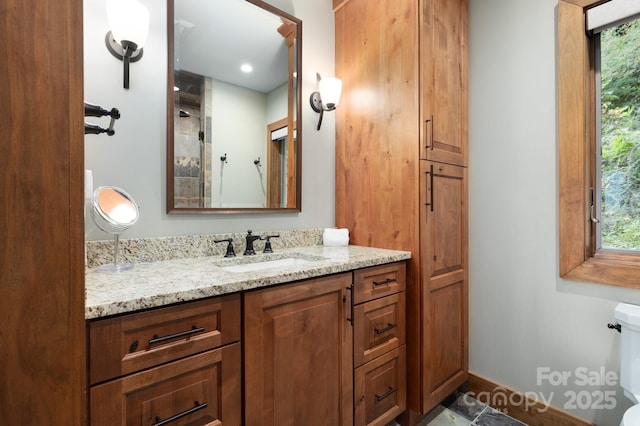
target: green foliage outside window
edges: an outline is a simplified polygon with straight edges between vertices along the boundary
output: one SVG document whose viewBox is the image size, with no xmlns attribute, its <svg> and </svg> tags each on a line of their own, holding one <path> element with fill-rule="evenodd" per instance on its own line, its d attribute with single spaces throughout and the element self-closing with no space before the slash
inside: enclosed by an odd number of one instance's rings
<svg viewBox="0 0 640 426">
<path fill-rule="evenodd" d="M 611 248 L 640 250 L 640 20 L 636 20 L 601 32 L 601 104 L 602 186 L 601 242 L 603 248 Z"/>
</svg>

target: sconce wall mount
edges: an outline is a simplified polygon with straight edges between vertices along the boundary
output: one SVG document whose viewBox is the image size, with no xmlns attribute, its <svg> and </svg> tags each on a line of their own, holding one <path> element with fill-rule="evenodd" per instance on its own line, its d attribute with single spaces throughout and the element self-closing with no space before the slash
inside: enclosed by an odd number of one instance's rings
<svg viewBox="0 0 640 426">
<path fill-rule="evenodd" d="M 137 0 L 107 0 L 107 17 L 109 22 L 110 30 L 105 37 L 105 43 L 108 50 L 114 57 L 123 61 L 124 70 L 123 85 L 125 89 L 129 89 L 129 64 L 140 60 L 143 55 L 143 49 L 142 47 L 146 40 L 149 28 L 149 9 Z"/>
<path fill-rule="evenodd" d="M 342 82 L 339 78 L 321 78 L 319 85 L 319 91 L 313 92 L 310 96 L 310 104 L 312 109 L 316 112 L 320 114 L 317 130 L 320 130 L 322 122 L 324 111 L 332 111 L 336 109 L 340 99 L 342 88 Z"/>
<path fill-rule="evenodd" d="M 118 59 L 123 60 L 128 56 L 130 62 L 137 62 L 142 58 L 143 54 L 143 48 L 138 48 L 137 44 L 132 42 L 127 41 L 123 41 L 122 45 L 117 42 L 113 36 L 112 32 L 108 31 L 105 37 L 105 44 L 108 50 L 112 55 Z"/>
</svg>

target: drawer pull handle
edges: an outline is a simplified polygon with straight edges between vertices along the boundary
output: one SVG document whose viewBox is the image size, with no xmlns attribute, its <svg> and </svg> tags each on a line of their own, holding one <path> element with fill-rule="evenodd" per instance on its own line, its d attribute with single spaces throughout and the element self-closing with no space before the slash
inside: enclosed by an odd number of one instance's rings
<svg viewBox="0 0 640 426">
<path fill-rule="evenodd" d="M 381 329 L 375 328 L 375 332 L 377 336 L 378 335 L 386 332 L 392 329 L 397 327 L 399 325 L 396 323 L 387 323 L 389 324 L 385 327 Z"/>
<path fill-rule="evenodd" d="M 155 419 L 157 421 L 151 426 L 162 426 L 170 423 L 183 417 L 191 414 L 199 410 L 206 408 L 208 404 L 206 402 L 201 404 L 197 401 L 195 401 L 195 406 L 192 408 L 184 411 L 168 418 L 162 421 L 158 415 Z"/>
<path fill-rule="evenodd" d="M 385 285 L 396 282 L 396 280 L 391 278 L 388 278 L 382 281 L 373 281 L 373 283 L 372 283 L 374 287 Z"/>
<path fill-rule="evenodd" d="M 388 397 L 399 390 L 399 388 L 397 387 L 389 387 L 387 392 L 382 395 L 375 394 L 376 403 L 377 402 L 379 402 Z"/>
<path fill-rule="evenodd" d="M 149 340 L 149 345 L 162 342 L 182 337 L 188 336 L 199 333 L 205 331 L 206 328 L 193 326 L 192 329 L 185 331 L 165 336 L 159 337 L 155 334 L 152 339 Z"/>
</svg>

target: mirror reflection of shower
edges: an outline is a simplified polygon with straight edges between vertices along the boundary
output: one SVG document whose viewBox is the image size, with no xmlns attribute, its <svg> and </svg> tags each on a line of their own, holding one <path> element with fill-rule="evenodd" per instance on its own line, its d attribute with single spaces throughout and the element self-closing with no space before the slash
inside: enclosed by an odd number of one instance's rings
<svg viewBox="0 0 640 426">
<path fill-rule="evenodd" d="M 266 191 L 264 179 L 261 167 L 262 167 L 262 162 L 260 156 L 258 156 L 254 161 L 253 159 L 253 163 L 258 174 L 260 187 L 263 195 L 263 200 L 264 198 L 265 202 L 262 206 L 262 207 L 266 207 Z"/>
<path fill-rule="evenodd" d="M 225 164 L 228 164 L 228 156 L 226 152 L 225 151 L 224 155 L 220 156 L 220 169 L 219 178 L 218 180 L 219 184 L 218 197 L 219 203 L 218 207 L 222 207 L 223 189 L 223 183 L 224 179 L 223 179 Z"/>
<path fill-rule="evenodd" d="M 206 169 L 212 165 L 207 160 L 207 151 L 210 151 L 210 138 L 207 138 L 206 117 L 203 103 L 204 77 L 185 72 L 176 75 L 175 85 L 177 89 L 176 104 L 174 115 L 174 138 L 175 142 L 174 161 L 174 190 L 176 206 L 191 208 L 204 207 L 207 201 L 206 196 L 208 186 Z"/>
<path fill-rule="evenodd" d="M 174 196 L 176 208 L 258 208 L 271 207 L 280 208 L 287 205 L 287 120 L 282 118 L 273 122 L 269 122 L 270 110 L 264 106 L 270 103 L 270 96 L 183 70 L 175 71 L 176 85 L 174 123 Z M 277 149 L 270 152 L 273 142 L 271 129 L 272 123 L 277 123 L 278 134 Z M 259 120 L 266 124 L 259 126 L 252 124 Z M 251 105 L 263 105 L 257 109 Z M 282 96 L 274 96 L 274 101 Z"/>
<path fill-rule="evenodd" d="M 286 206 L 288 197 L 288 185 L 290 173 L 288 173 L 289 155 L 288 131 L 288 122 L 286 118 L 270 123 L 267 127 L 268 139 L 267 154 L 267 158 L 266 162 L 268 171 L 267 176 L 267 203 L 266 207 L 275 208 Z"/>
</svg>

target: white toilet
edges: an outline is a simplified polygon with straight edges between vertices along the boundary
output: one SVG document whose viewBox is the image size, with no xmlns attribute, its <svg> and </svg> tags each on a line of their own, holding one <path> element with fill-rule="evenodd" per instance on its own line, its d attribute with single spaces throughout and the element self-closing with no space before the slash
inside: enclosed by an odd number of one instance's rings
<svg viewBox="0 0 640 426">
<path fill-rule="evenodd" d="M 623 389 L 625 394 L 635 405 L 628 409 L 624 414 L 621 426 L 640 426 L 640 306 L 622 303 L 620 303 L 616 306 L 614 315 L 621 327 L 621 353 L 620 376 L 620 384 Z"/>
</svg>

